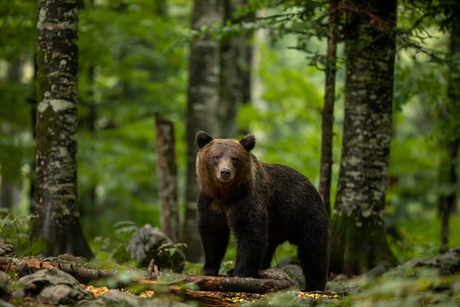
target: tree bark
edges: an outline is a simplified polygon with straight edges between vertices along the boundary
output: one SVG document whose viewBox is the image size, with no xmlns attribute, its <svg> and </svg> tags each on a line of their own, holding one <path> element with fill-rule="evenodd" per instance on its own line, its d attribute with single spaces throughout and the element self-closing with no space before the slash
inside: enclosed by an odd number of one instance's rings
<svg viewBox="0 0 460 307">
<path fill-rule="evenodd" d="M 333 159 L 332 155 L 333 143 L 334 106 L 335 98 L 336 67 L 338 35 L 338 29 L 341 13 L 339 0 L 331 0 L 330 3 L 329 13 L 328 38 L 326 60 L 325 92 L 324 105 L 322 112 L 322 136 L 321 151 L 320 174 L 320 181 L 318 189 L 323 201 L 325 207 L 329 215 L 331 214 L 330 199 L 330 191 L 332 176 L 332 167 Z"/>
<path fill-rule="evenodd" d="M 449 238 L 449 219 L 452 212 L 456 209 L 457 201 L 456 187 L 458 183 L 458 177 L 456 172 L 460 142 L 459 132 L 458 130 L 459 126 L 460 106 L 460 70 L 458 66 L 460 62 L 460 26 L 455 21 L 452 25 L 451 36 L 450 52 L 449 56 L 452 61 L 450 65 L 448 80 L 448 101 L 446 110 L 443 119 L 452 130 L 447 132 L 446 148 L 448 153 L 448 171 L 446 175 L 449 188 L 447 195 L 440 196 L 440 208 L 442 219 L 441 242 L 441 251 L 447 250 Z"/>
<path fill-rule="evenodd" d="M 32 225 L 29 253 L 38 253 L 55 256 L 66 253 L 91 259 L 93 255 L 81 228 L 77 193 L 77 163 L 76 159 L 77 145 L 76 137 L 78 120 L 77 115 L 78 102 L 77 97 L 78 50 L 77 41 L 78 17 L 77 0 L 60 1 L 38 0 L 38 9 L 37 90 L 37 133 L 36 188 L 35 199 L 37 216 Z"/>
<path fill-rule="evenodd" d="M 178 243 L 180 231 L 179 218 L 178 191 L 177 168 L 175 145 L 175 139 L 174 126 L 173 122 L 165 120 L 157 114 L 155 118 L 156 135 L 157 168 L 159 186 L 158 190 L 161 206 L 161 216 L 162 230 L 173 242 Z"/>
<path fill-rule="evenodd" d="M 366 20 L 361 16 L 350 12 L 348 19 L 346 47 L 347 68 L 346 72 L 344 129 L 341 161 L 335 207 L 332 222 L 330 270 L 335 273 L 360 274 L 374 267 L 383 259 L 395 265 L 396 260 L 388 245 L 385 232 L 384 213 L 389 164 L 390 144 L 392 133 L 392 108 L 395 53 L 395 36 L 387 29 L 374 27 L 372 18 Z M 353 4 L 369 7 L 373 15 L 393 22 L 392 26 L 396 26 L 396 0 L 387 1 L 381 0 L 372 2 L 365 0 L 353 0 Z"/>
<path fill-rule="evenodd" d="M 185 217 L 183 231 L 183 240 L 189 247 L 184 251 L 188 261 L 199 262 L 203 255 L 203 250 L 196 223 L 196 215 L 199 187 L 196 178 L 196 158 L 198 150 L 195 144 L 195 134 L 202 129 L 215 137 L 220 135 L 216 113 L 219 97 L 219 78 L 220 74 L 219 51 L 219 43 L 209 37 L 201 39 L 197 39 L 191 43 L 189 65 L 189 79 L 186 132 L 187 154 L 187 165 L 185 211 Z M 207 0 L 195 0 L 192 16 L 191 29 L 199 31 L 203 25 L 209 27 L 214 23 L 222 21 L 223 7 L 221 1 Z"/>
<path fill-rule="evenodd" d="M 220 105 L 218 109 L 218 115 L 220 124 L 221 138 L 236 138 L 238 131 L 237 122 L 237 118 L 239 106 L 243 103 L 247 103 L 250 99 L 250 74 L 252 55 L 252 47 L 250 44 L 252 34 L 249 33 L 226 38 L 221 42 L 221 56 L 220 93 Z M 233 24 L 254 20 L 254 14 L 249 14 L 241 18 L 235 19 L 233 15 L 237 12 L 237 8 L 242 5 L 247 4 L 247 0 L 224 0 L 224 24 L 229 21 Z"/>
</svg>

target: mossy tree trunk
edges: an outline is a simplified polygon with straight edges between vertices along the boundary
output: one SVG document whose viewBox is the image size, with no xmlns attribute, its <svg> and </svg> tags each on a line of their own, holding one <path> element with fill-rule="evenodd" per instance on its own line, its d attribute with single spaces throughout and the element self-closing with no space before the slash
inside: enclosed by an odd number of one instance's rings
<svg viewBox="0 0 460 307">
<path fill-rule="evenodd" d="M 175 139 L 174 126 L 173 122 L 164 119 L 158 115 L 155 116 L 156 138 L 157 164 L 158 186 L 159 197 L 161 205 L 161 222 L 163 231 L 173 242 L 178 243 L 180 231 L 179 218 L 178 190 L 177 167 L 175 144 Z"/>
<path fill-rule="evenodd" d="M 195 135 L 198 131 L 203 130 L 215 137 L 220 135 L 216 111 L 219 99 L 220 58 L 219 54 L 220 48 L 219 43 L 208 37 L 192 41 L 190 48 L 189 69 L 189 77 L 186 134 L 187 154 L 186 197 L 185 203 L 186 209 L 183 230 L 183 241 L 189 247 L 184 250 L 188 261 L 199 262 L 203 255 L 203 250 L 196 223 L 196 216 L 199 187 L 196 177 L 196 158 L 198 150 L 195 144 Z M 195 0 L 191 20 L 191 28 L 198 31 L 204 26 L 210 27 L 215 23 L 222 22 L 223 14 L 223 6 L 222 1 L 208 0 Z"/>
<path fill-rule="evenodd" d="M 372 268 L 383 259 L 395 265 L 396 261 L 386 239 L 384 217 L 386 191 L 389 175 L 390 142 L 392 135 L 392 109 L 395 54 L 395 37 L 388 28 L 396 25 L 397 0 L 383 1 L 354 0 L 353 4 L 368 8 L 373 15 L 349 13 L 346 43 L 346 64 L 345 107 L 342 153 L 336 200 L 332 221 L 330 270 L 335 273 L 360 274 Z"/>
<path fill-rule="evenodd" d="M 330 201 L 330 191 L 332 176 L 332 165 L 333 161 L 332 157 L 333 141 L 334 108 L 335 98 L 336 68 L 338 35 L 338 28 L 341 15 L 340 4 L 339 0 L 330 0 L 328 34 L 326 61 L 325 91 L 324 104 L 322 112 L 322 135 L 321 150 L 320 173 L 320 183 L 318 189 L 323 201 L 325 207 L 329 215 L 331 214 Z"/>
<path fill-rule="evenodd" d="M 29 253 L 39 253 L 56 256 L 60 254 L 67 253 L 92 259 L 93 254 L 82 231 L 77 196 L 77 163 L 76 159 L 77 145 L 77 83 L 78 61 L 77 31 L 78 27 L 78 15 L 77 0 L 58 1 L 44 0 L 38 0 L 38 20 L 37 81 L 37 116 L 36 189 L 35 193 L 36 217 L 32 225 Z"/>
<path fill-rule="evenodd" d="M 446 147 L 448 154 L 448 158 L 445 165 L 440 167 L 446 168 L 448 172 L 442 173 L 444 178 L 440 178 L 441 182 L 445 182 L 447 192 L 440 196 L 440 211 L 442 219 L 441 242 L 441 251 L 447 250 L 449 238 L 449 220 L 451 213 L 457 208 L 457 196 L 456 189 L 458 182 L 457 169 L 457 165 L 460 142 L 460 137 L 459 133 L 460 125 L 460 33 L 460 26 L 457 22 L 453 22 L 451 32 L 450 54 L 449 55 L 451 60 L 448 79 L 448 100 L 444 109 L 441 113 L 442 119 L 446 128 Z M 460 12 L 460 4 L 456 3 L 455 12 Z"/>
<path fill-rule="evenodd" d="M 220 82 L 220 104 L 218 110 L 218 117 L 220 125 L 221 135 L 218 137 L 225 138 L 235 138 L 238 132 L 237 121 L 238 110 L 241 104 L 246 103 L 250 100 L 250 75 L 252 56 L 252 48 L 250 42 L 252 34 L 246 33 L 247 34 L 236 35 L 224 39 L 221 44 L 221 50 L 220 59 L 221 63 Z M 253 13 L 240 18 L 235 19 L 234 15 L 237 11 L 237 7 L 247 4 L 247 0 L 224 0 L 224 23 L 231 22 L 232 24 L 253 21 L 255 17 Z"/>
</svg>

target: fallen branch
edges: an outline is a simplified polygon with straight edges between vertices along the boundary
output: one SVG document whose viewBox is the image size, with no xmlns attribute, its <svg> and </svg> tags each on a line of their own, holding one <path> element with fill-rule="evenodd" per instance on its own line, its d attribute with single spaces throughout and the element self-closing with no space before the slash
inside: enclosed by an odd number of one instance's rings
<svg viewBox="0 0 460 307">
<path fill-rule="evenodd" d="M 200 276 L 191 276 L 183 274 L 163 274 L 169 277 L 173 277 L 175 279 L 180 279 L 185 282 L 191 282 L 197 284 L 201 290 L 206 291 L 233 292 L 263 293 L 289 288 L 292 284 L 286 280 L 260 279 L 250 278 L 228 277 Z M 161 282 L 144 279 L 136 279 L 133 283 L 140 284 L 162 284 Z"/>
<path fill-rule="evenodd" d="M 4 271 L 11 270 L 17 270 L 17 265 L 20 263 L 25 263 L 31 267 L 35 271 L 44 269 L 57 268 L 71 275 L 78 280 L 81 284 L 87 284 L 89 281 L 113 276 L 116 274 L 116 270 L 111 270 L 91 269 L 80 267 L 76 265 L 71 264 L 62 262 L 51 262 L 35 260 L 29 260 L 14 258 L 0 257 L 0 269 Z M 8 264 L 10 266 L 8 269 Z"/>
<path fill-rule="evenodd" d="M 292 284 L 286 280 L 260 279 L 249 278 L 227 277 L 193 276 L 182 274 L 172 274 L 161 274 L 171 280 L 171 284 L 176 284 L 178 280 L 186 282 L 192 282 L 198 285 L 200 290 L 207 291 L 234 292 L 263 293 L 289 288 Z M 20 262 L 25 263 L 35 271 L 43 269 L 57 268 L 73 276 L 82 284 L 87 284 L 89 281 L 114 276 L 117 272 L 113 270 L 90 269 L 63 262 L 50 262 L 34 260 L 27 260 L 15 258 L 0 257 L 0 269 L 6 271 L 7 268 L 16 270 L 17 266 Z M 138 279 L 134 279 L 132 283 L 139 284 L 164 284 L 164 281 L 148 280 L 146 271 L 136 271 L 145 278 Z"/>
</svg>

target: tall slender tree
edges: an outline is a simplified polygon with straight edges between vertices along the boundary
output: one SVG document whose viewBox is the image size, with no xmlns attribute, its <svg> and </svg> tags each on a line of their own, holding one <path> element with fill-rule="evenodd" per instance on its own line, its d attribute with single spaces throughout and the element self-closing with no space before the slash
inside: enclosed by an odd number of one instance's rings
<svg viewBox="0 0 460 307">
<path fill-rule="evenodd" d="M 200 260 L 203 254 L 203 250 L 196 223 L 197 202 L 199 191 L 199 187 L 196 178 L 196 158 L 198 150 L 195 144 L 195 134 L 202 129 L 215 137 L 220 135 L 216 112 L 219 99 L 219 83 L 220 71 L 219 42 L 209 37 L 193 40 L 190 46 L 187 117 L 186 132 L 187 154 L 186 197 L 185 204 L 186 208 L 183 232 L 183 240 L 188 246 L 185 252 L 188 261 L 196 262 Z M 198 31 L 204 26 L 210 27 L 214 24 L 222 21 L 223 8 L 222 1 L 210 0 L 195 0 L 191 20 L 191 28 Z"/>
<path fill-rule="evenodd" d="M 180 234 L 178 194 L 177 163 L 176 159 L 175 142 L 174 123 L 165 119 L 158 115 L 155 116 L 156 140 L 157 162 L 158 189 L 161 206 L 161 222 L 163 232 L 174 242 L 178 243 Z"/>
<path fill-rule="evenodd" d="M 93 254 L 83 233 L 80 222 L 79 209 L 77 199 L 77 164 L 76 160 L 77 146 L 77 109 L 78 105 L 77 94 L 78 51 L 77 40 L 78 18 L 78 0 L 60 1 L 38 0 L 38 11 L 37 88 L 37 120 L 36 185 L 35 200 L 37 216 L 33 223 L 31 231 L 31 243 L 29 252 L 55 256 L 60 254 L 67 253 L 92 259 Z"/>
<path fill-rule="evenodd" d="M 221 63 L 220 84 L 220 104 L 218 110 L 218 117 L 221 127 L 221 138 L 235 138 L 238 131 L 237 126 L 237 117 L 239 106 L 243 103 L 247 103 L 250 99 L 250 71 L 252 58 L 251 33 L 237 34 L 230 37 L 224 38 L 221 44 L 221 50 L 220 59 Z M 233 24 L 254 20 L 254 14 L 252 13 L 239 18 L 234 18 L 238 7 L 247 4 L 247 0 L 224 0 L 224 23 L 229 22 Z"/>
<path fill-rule="evenodd" d="M 21 161 L 19 160 L 10 160 L 6 163 L 6 159 L 1 167 L 0 196 L 0 207 L 10 209 L 18 204 L 20 200 L 21 185 L 19 177 Z M 22 80 L 24 60 L 25 56 L 20 56 L 7 65 L 5 81 L 13 87 L 18 87 Z M 3 125 L 5 126 L 1 132 L 12 136 L 17 133 L 17 132 L 10 128 L 9 125 Z M 8 153 L 11 150 L 7 150 Z"/>
<path fill-rule="evenodd" d="M 457 19 L 460 9 L 460 5 L 457 0 L 447 4 L 446 10 L 447 16 L 453 16 L 449 23 L 450 33 L 450 45 L 449 56 L 450 60 L 448 80 L 448 100 L 442 111 L 442 118 L 445 134 L 448 156 L 446 165 L 440 167 L 448 169 L 446 173 L 441 173 L 447 178 L 440 180 L 448 185 L 448 192 L 440 197 L 440 211 L 442 218 L 441 243 L 441 250 L 446 251 L 449 239 L 449 219 L 452 213 L 457 208 L 457 196 L 456 189 L 458 182 L 457 168 L 460 143 L 460 136 L 459 132 L 460 126 L 460 70 L 458 65 L 460 64 L 460 23 Z"/>
<path fill-rule="evenodd" d="M 370 14 L 348 13 L 348 29 L 346 29 L 346 65 L 345 108 L 342 153 L 335 207 L 332 222 L 331 247 L 331 260 L 330 271 L 348 274 L 360 274 L 376 265 L 382 260 L 386 260 L 393 265 L 396 260 L 389 247 L 385 233 L 384 213 L 386 192 L 388 180 L 390 145 L 392 134 L 392 109 L 395 54 L 395 37 L 390 28 L 396 26 L 397 0 L 383 1 L 354 0 L 350 2 L 356 6 L 367 8 Z"/>
<path fill-rule="evenodd" d="M 338 29 L 341 15 L 340 2 L 339 0 L 331 0 L 329 10 L 328 38 L 327 43 L 325 89 L 324 106 L 322 112 L 322 138 L 321 149 L 320 182 L 318 189 L 323 201 L 325 207 L 330 216 L 331 211 L 330 204 L 330 191 L 332 176 L 332 155 L 334 112 L 335 94 L 336 72 L 337 51 L 338 37 Z"/>
</svg>

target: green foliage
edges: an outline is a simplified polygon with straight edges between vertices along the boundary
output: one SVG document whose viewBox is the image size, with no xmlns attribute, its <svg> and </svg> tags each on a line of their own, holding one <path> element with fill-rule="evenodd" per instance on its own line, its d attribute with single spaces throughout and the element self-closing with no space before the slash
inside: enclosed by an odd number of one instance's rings
<svg viewBox="0 0 460 307">
<path fill-rule="evenodd" d="M 446 276 L 440 276 L 436 269 L 423 268 L 417 269 L 406 266 L 401 266 L 387 273 L 381 277 L 376 279 L 372 278 L 360 278 L 355 281 L 348 282 L 348 286 L 358 286 L 363 290 L 359 293 L 351 296 L 344 299 L 343 304 L 350 306 L 402 306 L 425 305 L 448 306 L 457 306 L 460 292 L 460 275 Z"/>
<path fill-rule="evenodd" d="M 162 244 L 158 249 L 158 255 L 160 255 L 163 253 L 167 254 L 170 258 L 171 257 L 176 253 L 177 249 L 178 248 L 183 247 L 187 248 L 187 245 L 184 243 L 175 243 L 177 244 L 165 243 L 167 244 Z"/>
<path fill-rule="evenodd" d="M 0 37 L 0 58 L 12 61 L 20 54 L 27 54 L 34 53 L 37 36 L 36 28 L 37 20 L 37 1 L 13 0 L 0 1 L 0 33 L 3 33 Z"/>
<path fill-rule="evenodd" d="M 13 212 L 13 213 L 8 210 L 2 208 L 0 211 L 7 216 L 0 218 L 0 233 L 2 237 L 0 240 L 11 244 L 14 246 L 16 254 L 22 256 L 27 248 L 29 239 L 28 233 L 30 221 L 35 217 L 32 215 L 21 215 L 17 212 Z"/>
<path fill-rule="evenodd" d="M 181 120 L 184 116 L 186 59 L 184 48 L 166 49 L 182 36 L 187 25 L 189 3 L 182 1 L 168 1 L 167 15 L 158 16 L 156 2 L 136 1 L 122 4 L 118 1 L 107 1 L 80 11 L 79 37 L 80 59 L 79 92 L 80 96 L 79 171 L 79 190 L 83 226 L 90 236 L 102 235 L 107 236 L 111 225 L 120 219 L 120 212 L 139 227 L 147 223 L 159 226 L 159 212 L 157 192 L 156 160 L 153 115 L 157 112 L 176 123 L 177 140 L 182 140 L 183 129 Z M 185 147 L 180 141 L 177 148 L 179 158 Z M 102 224 L 93 223 L 92 216 L 98 216 Z M 92 124 L 91 107 L 95 110 L 96 118 Z M 95 131 L 89 130 L 93 124 Z M 94 74 L 89 73 L 94 68 Z"/>
<path fill-rule="evenodd" d="M 50 245 L 51 245 L 49 241 L 44 236 L 40 236 L 40 237 L 30 242 L 27 248 L 26 255 L 35 256 L 42 254 L 42 252 L 47 250 L 51 250 Z"/>
<path fill-rule="evenodd" d="M 243 106 L 239 115 L 239 122 L 241 129 L 255 134 L 257 139 L 257 145 L 253 151 L 259 160 L 269 163 L 285 164 L 301 172 L 317 185 L 319 178 L 319 171 L 321 136 L 321 108 L 323 101 L 322 93 L 318 89 L 322 84 L 323 78 L 322 74 L 304 62 L 303 65 L 298 63 L 289 64 L 280 54 L 262 46 L 262 62 L 267 64 L 260 67 L 259 73 L 263 86 L 264 93 L 261 101 Z M 333 160 L 338 161 L 340 154 L 340 138 L 334 138 L 334 147 Z M 298 51 L 290 50 L 287 55 L 294 57 L 300 55 Z M 333 129 L 337 132 L 337 126 Z"/>
</svg>

